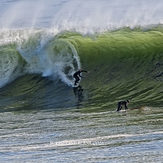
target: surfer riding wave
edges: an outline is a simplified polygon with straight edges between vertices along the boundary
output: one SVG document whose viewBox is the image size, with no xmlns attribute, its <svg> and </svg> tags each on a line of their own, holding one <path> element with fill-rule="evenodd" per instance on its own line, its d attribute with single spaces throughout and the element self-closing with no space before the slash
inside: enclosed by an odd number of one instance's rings
<svg viewBox="0 0 163 163">
<path fill-rule="evenodd" d="M 85 70 L 79 69 L 79 70 L 75 72 L 73 76 L 75 79 L 74 85 L 78 85 L 76 84 L 81 80 L 79 79 L 84 77 L 80 75 L 82 74 L 80 73 L 84 72 L 89 73 L 89 72 Z"/>
</svg>

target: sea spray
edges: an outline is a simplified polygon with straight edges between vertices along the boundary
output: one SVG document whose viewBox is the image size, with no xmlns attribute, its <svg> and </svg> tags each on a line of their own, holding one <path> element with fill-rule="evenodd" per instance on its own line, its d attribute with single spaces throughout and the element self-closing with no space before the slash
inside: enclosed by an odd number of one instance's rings
<svg viewBox="0 0 163 163">
<path fill-rule="evenodd" d="M 54 80 L 60 80 L 68 85 L 72 85 L 73 81 L 72 77 L 74 72 L 81 67 L 80 59 L 78 55 L 77 51 L 74 45 L 68 40 L 60 38 L 60 36 L 50 32 L 46 30 L 35 29 L 31 30 L 13 30 L 8 31 L 8 30 L 4 31 L 2 36 L 4 37 L 5 31 L 9 37 L 1 41 L 1 48 L 0 46 L 1 54 L 1 74 L 2 86 L 13 80 L 21 75 L 32 73 L 39 74 L 44 77 L 50 77 Z M 17 69 L 21 70 L 19 73 L 15 70 Z M 18 37 L 15 40 L 15 34 Z"/>
<path fill-rule="evenodd" d="M 0 27 L 3 29 L 33 28 L 49 28 L 60 31 L 65 30 L 75 30 L 79 32 L 85 33 L 92 33 L 92 32 L 109 30 L 121 28 L 125 26 L 132 28 L 139 26 L 145 26 L 153 24 L 161 24 L 163 21 L 163 10 L 162 12 L 163 5 L 161 0 L 152 1 L 150 0 L 139 0 L 135 1 L 131 0 L 124 0 L 123 2 L 120 0 L 110 1 L 112 0 L 102 0 L 104 1 L 94 0 L 95 1 L 89 0 L 80 1 L 71 0 L 67 1 L 63 0 L 59 1 L 55 1 L 47 0 L 46 2 L 42 0 L 38 1 L 29 0 L 27 1 L 12 1 L 12 3 L 6 2 L 7 5 L 0 8 Z"/>
<path fill-rule="evenodd" d="M 79 69 L 80 65 L 80 60 L 76 50 L 72 44 L 66 40 L 60 39 L 54 36 L 50 38 L 50 40 L 43 44 L 41 44 L 42 40 L 41 38 L 34 35 L 34 38 L 30 38 L 26 41 L 28 42 L 23 43 L 20 49 L 22 55 L 25 60 L 27 61 L 28 65 L 27 72 L 34 73 L 39 73 L 43 75 L 44 77 L 47 76 L 51 76 L 55 78 L 55 79 L 60 78 L 61 80 L 69 85 L 71 85 L 72 75 L 72 73 L 78 69 Z"/>
<path fill-rule="evenodd" d="M 163 141 L 162 136 L 162 105 L 163 93 L 162 85 L 163 77 L 163 29 L 161 24 L 163 16 L 163 0 L 113 0 L 41 0 L 37 1 L 29 0 L 1 0 L 0 7 L 0 61 L 3 65 L 0 65 L 0 74 L 7 72 L 7 74 L 4 87 L 0 87 L 0 120 L 1 142 L 0 146 L 1 152 L 0 162 L 32 162 L 65 162 L 69 160 L 76 162 L 155 162 L 160 163 L 163 159 L 162 153 L 163 149 L 160 145 Z M 74 89 L 68 86 L 67 79 L 72 80 L 69 75 L 79 66 L 91 72 L 80 82 L 83 91 L 75 93 Z M 115 112 L 118 101 L 130 99 L 129 111 L 120 113 Z M 137 109 L 132 110 L 132 108 L 141 108 Z M 61 76 L 65 77 L 65 81 Z"/>
</svg>

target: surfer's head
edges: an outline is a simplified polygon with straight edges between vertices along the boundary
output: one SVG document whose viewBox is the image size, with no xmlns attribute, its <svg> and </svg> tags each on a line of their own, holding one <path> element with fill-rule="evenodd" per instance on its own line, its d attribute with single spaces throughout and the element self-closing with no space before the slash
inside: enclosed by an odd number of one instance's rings
<svg viewBox="0 0 163 163">
<path fill-rule="evenodd" d="M 82 71 L 81 67 L 79 70 L 80 71 Z"/>
<path fill-rule="evenodd" d="M 128 104 L 130 101 L 131 100 L 127 100 Z"/>
</svg>

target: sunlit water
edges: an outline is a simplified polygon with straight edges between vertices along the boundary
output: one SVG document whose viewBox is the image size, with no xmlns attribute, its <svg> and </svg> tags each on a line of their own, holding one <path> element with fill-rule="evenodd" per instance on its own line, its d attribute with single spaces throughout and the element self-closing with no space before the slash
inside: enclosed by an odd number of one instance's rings
<svg viewBox="0 0 163 163">
<path fill-rule="evenodd" d="M 17 112 L 6 112 L 0 114 L 0 137 L 1 141 L 0 148 L 0 162 L 56 162 L 117 162 L 162 162 L 163 156 L 163 132 L 162 127 L 163 115 L 162 110 L 154 108 L 144 107 L 138 110 L 129 110 L 131 111 L 117 113 L 113 111 L 94 113 L 85 112 L 85 109 L 78 109 L 63 111 L 55 111 L 51 110 L 47 111 Z"/>
<path fill-rule="evenodd" d="M 128 163 L 135 162 L 140 163 L 144 162 L 155 163 L 159 163 L 163 162 L 163 109 L 160 103 L 162 96 L 162 89 L 159 84 L 156 88 L 152 85 L 149 89 L 145 89 L 149 83 L 135 85 L 135 80 L 127 91 L 122 82 L 116 85 L 108 83 L 110 90 L 103 91 L 105 87 L 101 90 L 95 87 L 94 78 L 90 81 L 90 77 L 86 78 L 86 83 L 84 89 L 84 98 L 76 99 L 72 89 L 67 86 L 62 87 L 60 83 L 55 87 L 54 81 L 47 81 L 41 78 L 35 81 L 35 77 L 19 79 L 13 82 L 17 68 L 16 64 L 11 58 L 19 53 L 28 61 L 29 57 L 35 55 L 42 64 L 43 68 L 47 66 L 39 55 L 46 44 L 50 42 L 54 35 L 66 30 L 76 32 L 80 32 L 84 37 L 89 36 L 94 39 L 97 31 L 102 32 L 125 27 L 133 28 L 139 26 L 149 26 L 163 24 L 163 4 L 162 0 L 126 0 L 122 1 L 118 0 L 111 1 L 107 0 L 42 0 L 0 0 L 0 31 L 1 37 L 0 42 L 2 63 L 5 63 L 0 71 L 1 79 L 4 77 L 4 84 L 1 82 L 0 96 L 0 162 L 5 163 L 30 163 L 34 162 L 45 163 L 53 162 L 60 163 L 64 162 L 69 163 L 83 162 L 90 163 L 109 163 Z M 134 102 L 131 101 L 131 105 L 137 104 L 139 107 L 144 102 L 141 98 L 145 97 L 147 105 L 158 104 L 159 108 L 146 106 L 139 109 L 116 113 L 116 100 L 127 96 L 130 89 L 131 93 Z M 155 62 L 159 62 L 160 66 L 155 68 L 159 72 L 153 75 L 160 75 L 159 81 L 155 83 L 162 82 L 162 48 L 158 48 L 159 57 L 153 64 L 149 71 L 154 71 Z M 42 30 L 46 28 L 45 32 L 37 37 L 31 33 L 37 28 Z M 29 43 L 23 46 L 9 47 L 16 42 L 20 45 L 26 38 Z M 149 42 L 145 48 L 155 50 L 155 44 Z M 97 66 L 98 62 L 93 62 L 92 71 L 97 72 L 98 68 Z M 45 73 L 40 75 L 40 70 L 37 74 L 45 77 L 51 74 L 49 68 Z M 39 66 L 37 65 L 30 69 L 34 74 Z M 91 102 L 85 100 L 91 93 L 93 97 Z M 18 73 L 26 75 L 25 70 L 20 69 Z M 11 67 L 9 74 L 6 78 L 5 74 Z M 10 82 L 9 86 L 2 87 Z M 125 36 L 131 39 L 131 35 Z M 153 101 L 150 104 L 150 97 Z M 88 104 L 86 107 L 81 104 Z M 124 44 L 120 44 L 121 49 Z M 83 46 L 84 51 L 87 46 Z M 91 52 L 91 57 L 95 54 Z M 124 90 L 127 94 L 122 94 Z M 99 63 L 102 67 L 103 62 Z M 119 34 L 115 36 L 123 36 Z M 150 35 L 148 38 L 152 40 Z M 84 57 L 81 61 L 85 61 Z M 119 96 L 117 92 L 121 92 Z M 89 59 L 85 65 L 88 64 Z M 18 64 L 21 68 L 20 62 Z M 100 70 L 104 68 L 99 67 Z"/>
</svg>

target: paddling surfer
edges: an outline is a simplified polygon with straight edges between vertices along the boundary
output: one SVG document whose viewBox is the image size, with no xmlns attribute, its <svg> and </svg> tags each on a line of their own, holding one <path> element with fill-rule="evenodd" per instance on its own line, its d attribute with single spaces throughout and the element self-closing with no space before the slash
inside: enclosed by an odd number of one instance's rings
<svg viewBox="0 0 163 163">
<path fill-rule="evenodd" d="M 130 101 L 131 100 L 125 100 L 127 101 L 122 101 L 118 102 L 118 107 L 116 111 L 120 111 L 124 105 L 125 109 L 126 111 L 128 109 L 128 105 Z"/>
<path fill-rule="evenodd" d="M 75 78 L 75 82 L 74 85 L 75 85 L 79 82 L 80 78 L 83 78 L 81 75 L 82 72 L 84 72 L 88 73 L 88 71 L 80 69 L 74 73 L 73 77 Z"/>
</svg>

